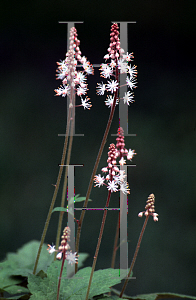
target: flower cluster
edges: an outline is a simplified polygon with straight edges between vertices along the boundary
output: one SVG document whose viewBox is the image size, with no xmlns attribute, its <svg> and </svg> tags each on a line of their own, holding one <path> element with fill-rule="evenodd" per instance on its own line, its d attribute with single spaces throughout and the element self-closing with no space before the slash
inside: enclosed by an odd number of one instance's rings
<svg viewBox="0 0 196 300">
<path fill-rule="evenodd" d="M 113 77 L 113 79 L 107 82 L 107 84 L 102 83 L 98 83 L 97 90 L 97 95 L 104 95 L 105 91 L 113 93 L 119 89 L 119 82 L 117 82 L 116 74 L 116 70 L 122 74 L 124 73 L 127 74 L 126 81 L 126 85 L 132 90 L 137 87 L 136 84 L 137 70 L 135 65 L 131 66 L 130 62 L 134 58 L 133 53 L 129 53 L 125 54 L 123 49 L 120 46 L 119 33 L 118 29 L 119 29 L 117 24 L 113 24 L 111 28 L 110 39 L 110 44 L 108 49 L 108 53 L 104 57 L 105 60 L 111 59 L 110 63 L 104 63 L 100 65 L 101 77 L 108 78 Z M 129 91 L 123 96 L 124 105 L 125 103 L 128 105 L 134 101 L 134 93 Z M 111 107 L 115 98 L 110 95 L 105 102 L 106 106 Z M 115 102 L 118 104 L 119 100 Z"/>
<path fill-rule="evenodd" d="M 95 176 L 94 180 L 96 184 L 97 185 L 94 185 L 99 187 L 103 185 L 107 186 L 108 190 L 111 190 L 111 192 L 121 191 L 125 194 L 129 194 L 130 189 L 127 187 L 129 187 L 128 183 L 123 180 L 126 178 L 125 171 L 123 170 L 119 170 L 119 169 L 116 165 L 116 158 L 119 157 L 119 164 L 122 165 L 126 164 L 126 159 L 125 161 L 124 156 L 126 156 L 128 160 L 132 160 L 133 156 L 136 155 L 135 150 L 133 150 L 129 149 L 129 151 L 125 148 L 124 133 L 123 127 L 119 127 L 117 133 L 118 137 L 117 135 L 116 142 L 117 140 L 116 147 L 114 144 L 110 144 L 107 161 L 108 165 L 107 167 L 102 168 L 102 172 L 108 172 L 108 174 L 105 178 L 100 175 L 100 174 Z M 107 184 L 104 183 L 105 179 L 107 182 Z"/>
<path fill-rule="evenodd" d="M 73 251 L 68 251 L 70 248 L 68 241 L 70 241 L 70 229 L 69 227 L 65 227 L 63 231 L 63 235 L 61 237 L 61 244 L 58 249 L 59 250 L 55 250 L 55 246 L 50 246 L 52 245 L 48 244 L 48 249 L 47 249 L 50 254 L 54 253 L 55 252 L 59 252 L 56 257 L 57 259 L 61 259 L 64 252 L 65 254 L 65 258 L 68 262 L 68 263 L 72 265 L 74 263 L 78 263 L 78 257 L 77 252 L 73 253 L 71 252 Z"/>
<path fill-rule="evenodd" d="M 88 89 L 87 88 L 88 84 L 86 82 L 86 75 L 93 74 L 94 70 L 92 66 L 89 61 L 88 62 L 85 56 L 81 57 L 81 52 L 79 47 L 80 43 L 77 37 L 77 31 L 75 27 L 72 27 L 70 31 L 70 46 L 68 51 L 66 54 L 66 58 L 62 61 L 57 63 L 58 66 L 57 71 L 57 79 L 62 80 L 62 84 L 59 88 L 54 90 L 57 96 L 61 96 L 64 97 L 68 95 L 72 102 L 70 95 L 77 94 L 81 99 L 81 105 L 78 106 L 84 106 L 84 109 L 88 109 L 92 106 L 89 98 L 87 97 L 84 99 L 81 97 L 86 94 Z M 76 69 L 78 62 L 82 63 L 83 71 L 77 71 Z M 71 102 L 70 105 L 74 105 Z"/>
<path fill-rule="evenodd" d="M 155 200 L 155 196 L 154 194 L 150 194 L 147 201 L 145 202 L 147 203 L 145 207 L 145 211 L 140 212 L 138 215 L 140 217 L 144 216 L 143 215 L 143 214 L 147 217 L 149 215 L 153 216 L 153 220 L 156 221 L 158 221 L 158 215 L 159 214 L 155 213 L 155 205 L 154 207 Z"/>
<path fill-rule="evenodd" d="M 119 170 L 119 169 L 116 165 L 116 159 L 118 156 L 118 152 L 114 144 L 110 144 L 107 161 L 108 165 L 107 167 L 102 168 L 102 172 L 107 173 L 108 171 L 108 173 L 105 179 L 103 175 L 103 177 L 99 174 L 95 176 L 94 181 L 96 185 L 95 186 L 101 187 L 99 186 L 106 185 L 108 189 L 108 190 L 112 192 L 121 191 L 125 194 L 130 194 L 129 190 L 130 191 L 128 183 L 124 180 L 126 176 L 124 173 L 124 170 Z M 107 184 L 103 183 L 106 179 Z"/>
</svg>

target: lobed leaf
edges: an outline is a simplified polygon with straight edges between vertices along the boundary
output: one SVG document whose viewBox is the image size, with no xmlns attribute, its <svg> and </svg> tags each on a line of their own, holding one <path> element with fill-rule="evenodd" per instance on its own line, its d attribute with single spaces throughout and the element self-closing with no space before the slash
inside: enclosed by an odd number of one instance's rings
<svg viewBox="0 0 196 300">
<path fill-rule="evenodd" d="M 42 279 L 41 277 L 30 274 L 28 278 L 29 282 L 28 287 L 32 295 L 30 299 L 33 300 L 44 300 L 55 299 L 56 295 L 57 295 L 58 277 L 60 273 L 61 263 L 60 261 L 55 261 L 49 266 L 47 274 L 47 278 Z M 85 298 L 89 282 L 91 271 L 91 267 L 84 268 L 78 271 L 73 278 L 66 278 L 66 267 L 64 267 L 61 283 L 60 296 L 60 300 L 69 300 L 67 299 L 76 300 L 84 300 Z M 90 300 L 94 296 L 106 293 L 110 291 L 110 287 L 121 282 L 121 280 L 119 277 L 119 270 L 113 269 L 106 269 L 100 270 L 94 272 L 93 278 L 89 296 Z M 127 272 L 125 272 L 124 277 L 126 276 Z"/>
</svg>

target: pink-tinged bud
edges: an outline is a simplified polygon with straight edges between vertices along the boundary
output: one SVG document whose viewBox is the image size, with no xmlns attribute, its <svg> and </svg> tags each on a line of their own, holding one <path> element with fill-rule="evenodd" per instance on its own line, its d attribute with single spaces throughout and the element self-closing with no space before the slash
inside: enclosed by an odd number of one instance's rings
<svg viewBox="0 0 196 300">
<path fill-rule="evenodd" d="M 106 177 L 106 180 L 110 180 L 110 176 L 109 173 Z"/>
<path fill-rule="evenodd" d="M 142 217 L 143 216 L 143 212 L 140 212 L 138 215 L 138 217 Z"/>
<path fill-rule="evenodd" d="M 60 253 L 62 252 L 58 253 L 56 257 L 57 259 L 61 259 L 62 257 L 62 253 Z"/>
</svg>

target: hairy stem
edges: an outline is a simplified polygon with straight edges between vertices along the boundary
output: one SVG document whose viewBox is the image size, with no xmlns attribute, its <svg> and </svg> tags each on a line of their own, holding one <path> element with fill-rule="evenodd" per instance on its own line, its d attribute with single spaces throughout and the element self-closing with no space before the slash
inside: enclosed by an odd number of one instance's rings
<svg viewBox="0 0 196 300">
<path fill-rule="evenodd" d="M 127 278 L 124 284 L 120 294 L 119 298 L 122 298 L 122 296 L 124 292 L 127 285 L 129 279 L 128 279 L 130 276 L 134 266 L 138 253 L 142 239 L 146 226 L 148 221 L 149 215 L 147 215 L 145 220 L 141 231 L 140 234 L 137 244 L 134 255 L 132 261 Z"/>
<path fill-rule="evenodd" d="M 101 157 L 106 141 L 111 125 L 113 119 L 115 108 L 116 102 L 117 100 L 118 90 L 116 90 L 114 99 L 113 104 L 111 109 L 110 114 L 106 128 L 102 141 L 97 157 L 93 170 L 90 180 L 86 196 L 86 199 L 84 203 L 83 208 L 87 208 L 88 200 L 89 199 L 93 183 L 94 177 L 96 173 Z M 76 252 L 79 253 L 79 241 L 80 239 L 81 229 L 85 213 L 85 209 L 83 209 L 81 213 L 80 219 L 78 225 L 76 241 Z M 116 76 L 117 83 L 119 80 L 118 71 L 118 67 L 115 68 Z M 78 265 L 76 263 L 75 265 L 75 273 L 76 273 L 78 269 Z M 116 65 L 117 67 L 118 65 L 117 61 L 117 57 L 115 61 L 116 63 Z"/>
<path fill-rule="evenodd" d="M 95 268 L 97 259 L 100 246 L 103 233 L 105 222 L 107 214 L 107 208 L 108 208 L 111 195 L 111 191 L 108 192 L 108 197 L 107 199 L 105 208 L 102 220 L 101 228 L 100 231 L 97 245 L 94 257 L 91 273 L 90 277 L 89 282 L 88 288 L 86 296 L 86 300 L 88 300 L 88 298 L 89 294 L 92 281 L 93 275 Z"/>
</svg>

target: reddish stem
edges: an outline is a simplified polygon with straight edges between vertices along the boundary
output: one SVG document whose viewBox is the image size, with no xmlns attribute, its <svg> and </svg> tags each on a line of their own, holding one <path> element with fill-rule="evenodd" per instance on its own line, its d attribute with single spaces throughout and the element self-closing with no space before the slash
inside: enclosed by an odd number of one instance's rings
<svg viewBox="0 0 196 300">
<path fill-rule="evenodd" d="M 100 246 L 103 233 L 105 222 L 107 214 L 107 208 L 108 208 L 111 195 L 111 191 L 109 191 L 108 194 L 108 196 L 105 208 L 106 208 L 103 215 L 101 227 L 100 231 L 97 245 L 94 257 L 91 273 L 89 283 L 87 292 L 86 296 L 86 300 L 88 300 L 88 298 L 89 294 L 92 281 L 93 275 L 95 268 L 97 259 Z"/>
<path fill-rule="evenodd" d="M 61 269 L 59 279 L 57 292 L 57 296 L 56 300 L 59 300 L 60 288 L 61 281 L 63 270 L 64 265 L 65 261 L 65 256 L 66 258 L 65 251 L 63 251 L 63 255 Z"/>
<path fill-rule="evenodd" d="M 123 298 L 122 297 L 123 294 L 129 279 L 128 279 L 130 276 L 134 266 L 138 253 L 142 239 L 147 223 L 149 216 L 150 215 L 147 215 L 145 220 L 141 231 L 140 234 L 137 244 L 134 255 L 132 261 L 127 278 L 124 284 L 120 294 L 119 298 Z"/>
</svg>

